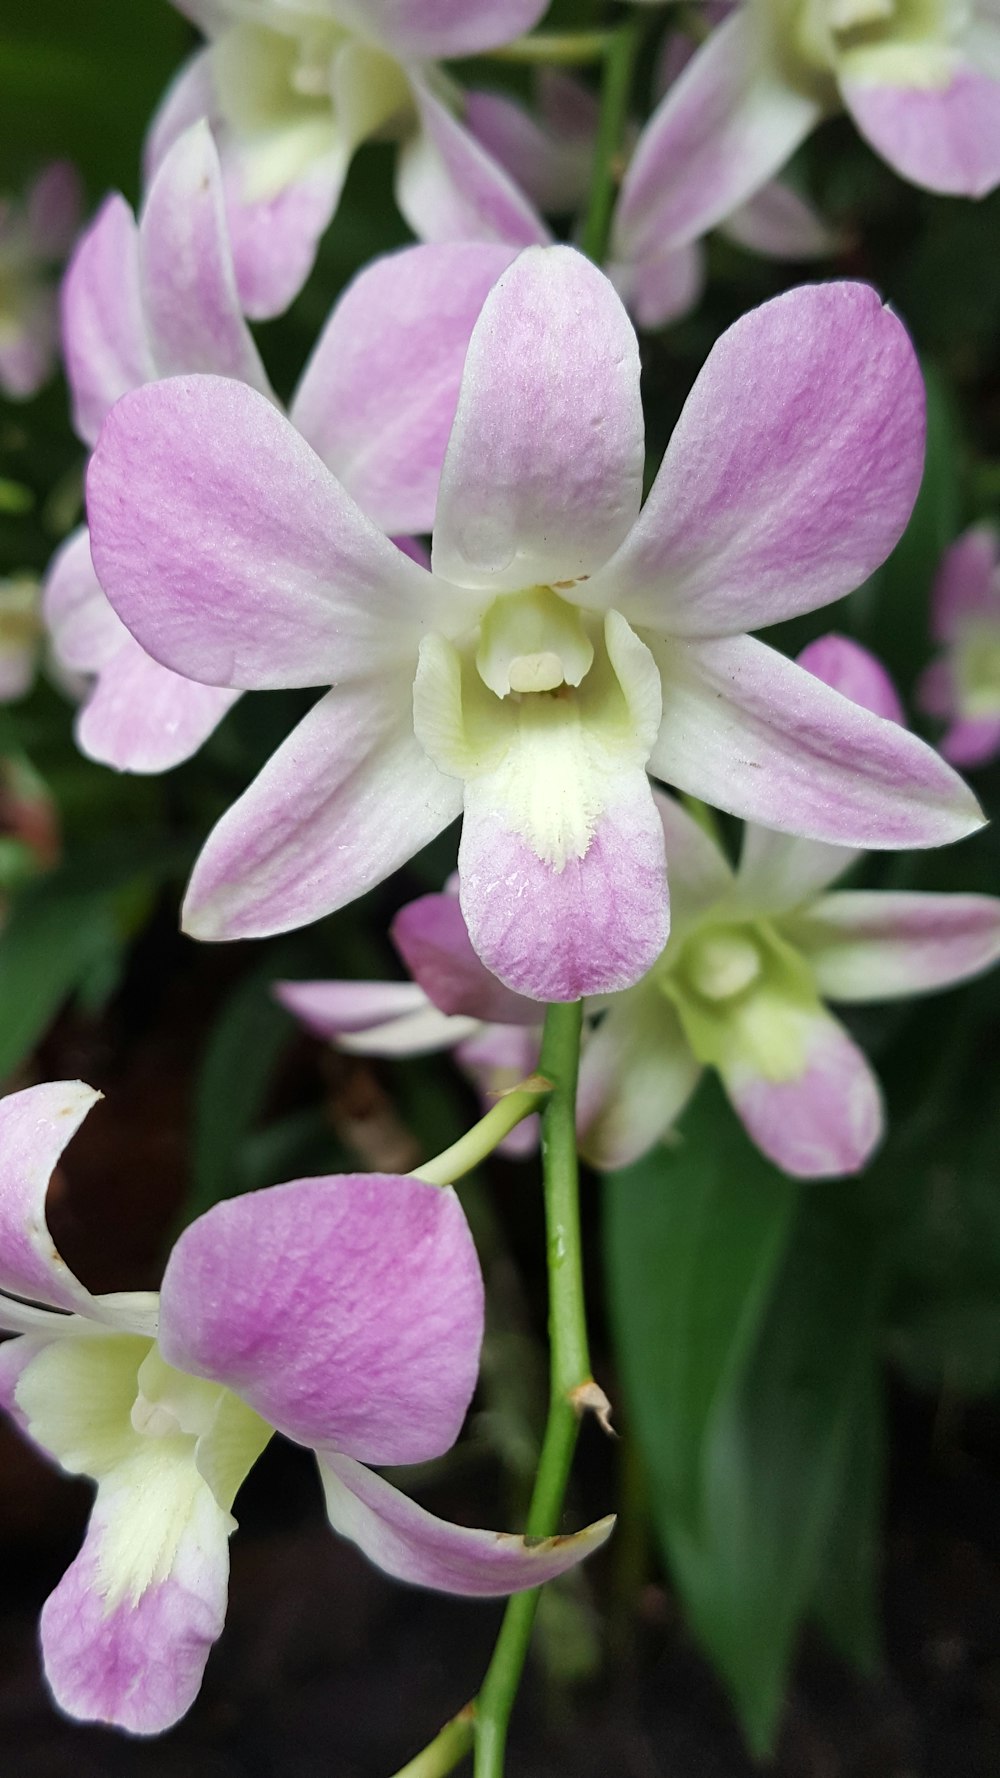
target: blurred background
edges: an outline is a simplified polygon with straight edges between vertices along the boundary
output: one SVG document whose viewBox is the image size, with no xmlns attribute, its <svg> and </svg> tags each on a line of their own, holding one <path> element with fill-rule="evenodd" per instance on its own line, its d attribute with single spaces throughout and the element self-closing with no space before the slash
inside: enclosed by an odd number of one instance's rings
<svg viewBox="0 0 1000 1778">
<path fill-rule="evenodd" d="M 622 1175 L 584 1181 L 595 1354 L 621 1438 L 586 1427 L 571 1502 L 575 1523 L 619 1506 L 619 1534 L 595 1562 L 546 1592 L 530 1679 L 516 1716 L 510 1768 L 516 1778 L 741 1778 L 765 1761 L 783 1778 L 983 1778 L 1000 1771 L 1000 1095 L 1000 973 L 934 998 L 862 1010 L 848 1021 L 874 1062 L 888 1097 L 889 1137 L 862 1179 L 802 1187 L 753 1151 L 712 1082 L 703 1085 L 675 1143 Z M 392 913 L 454 868 L 454 833 L 361 903 L 288 939 L 213 948 L 180 937 L 176 909 L 202 839 L 310 703 L 312 694 L 245 695 L 196 759 L 159 779 L 120 775 L 84 759 L 74 746 L 72 697 L 42 667 L 30 692 L 0 707 L 0 1076 L 4 1089 L 79 1075 L 107 1095 L 70 1147 L 49 1203 L 59 1249 L 93 1289 L 155 1286 L 172 1234 L 218 1198 L 305 1174 L 358 1166 L 404 1169 L 445 1146 L 476 1115 L 472 1095 L 445 1058 L 373 1064 L 305 1037 L 269 991 L 279 977 L 387 977 L 401 973 L 385 935 Z M 239 1500 L 229 1624 L 190 1717 L 172 1734 L 148 1745 L 62 1721 L 47 1701 L 35 1647 L 37 1611 L 80 1539 L 89 1491 L 60 1477 L 0 1427 L 0 1744 L 15 1777 L 388 1778 L 479 1685 L 500 1611 L 396 1587 L 325 1530 L 311 1463 L 292 1447 L 270 1448 Z M 976 204 L 905 187 L 840 119 L 820 129 L 795 162 L 800 185 L 844 234 L 830 273 L 872 280 L 910 327 L 928 378 L 930 430 L 926 477 L 911 527 L 887 565 L 851 599 L 774 637 L 790 653 L 833 624 L 881 654 L 907 703 L 930 656 L 929 593 L 942 551 L 968 523 L 1000 510 L 1000 194 Z M 165 0 L 40 0 L 5 11 L 0 52 L 0 191 L 14 197 L 49 160 L 70 158 L 83 178 L 88 215 L 109 188 L 139 200 L 141 140 L 159 96 L 197 37 Z M 483 1379 L 466 1440 L 430 1474 L 403 1478 L 435 1511 L 473 1523 L 516 1523 L 530 1486 L 546 1394 L 544 1249 L 537 1163 L 494 1160 L 463 1188 L 491 1296 Z M 0 577 L 37 578 L 82 513 L 82 453 L 58 376 L 29 402 L 0 401 Z M 287 396 L 337 292 L 367 259 L 410 238 L 392 202 L 389 149 L 363 148 L 312 278 L 287 315 L 256 330 L 276 391 Z M 651 469 L 711 343 L 745 309 L 828 268 L 775 264 L 713 237 L 706 295 L 693 316 L 642 341 Z M 956 849 L 865 861 L 863 885 L 1000 892 L 1000 841 L 991 827 Z M 527 93 L 524 71 L 483 58 L 458 77 Z M 568 0 L 551 19 L 569 29 L 622 11 Z M 1000 767 L 971 775 L 988 812 L 1000 806 Z"/>
</svg>

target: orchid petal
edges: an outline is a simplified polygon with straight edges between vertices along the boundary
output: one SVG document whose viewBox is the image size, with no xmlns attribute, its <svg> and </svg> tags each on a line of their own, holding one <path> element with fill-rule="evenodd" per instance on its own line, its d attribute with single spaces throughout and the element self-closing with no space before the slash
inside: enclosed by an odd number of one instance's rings
<svg viewBox="0 0 1000 1778">
<path fill-rule="evenodd" d="M 744 9 L 714 30 L 663 99 L 645 127 L 623 181 L 615 217 L 612 246 L 614 257 L 646 258 L 665 247 L 698 238 L 719 223 L 781 169 L 823 115 L 823 107 L 811 95 L 795 89 L 783 77 L 772 49 L 760 32 L 758 14 Z"/>
<path fill-rule="evenodd" d="M 447 894 L 429 894 L 405 906 L 396 916 L 391 927 L 392 940 L 412 976 L 436 1007 L 446 1014 L 460 1014 L 492 1024 L 534 1026 L 539 1019 L 537 1002 L 513 993 L 486 969 L 473 947 L 457 898 Z"/>
<path fill-rule="evenodd" d="M 822 258 L 841 251 L 846 244 L 843 235 L 828 223 L 795 188 L 778 179 L 766 184 L 720 224 L 720 232 L 736 243 L 764 256 L 784 260 L 809 260 Z"/>
<path fill-rule="evenodd" d="M 615 260 L 606 267 L 607 273 L 639 328 L 654 330 L 665 326 L 689 312 L 699 299 L 705 280 L 705 256 L 700 242 L 667 247 L 659 255 L 633 261 Z"/>
<path fill-rule="evenodd" d="M 152 118 L 143 147 L 143 168 L 146 184 L 150 183 L 170 148 L 184 132 L 203 118 L 214 121 L 217 115 L 217 104 L 211 67 L 212 53 L 210 46 L 205 46 L 183 63 L 166 90 Z"/>
<path fill-rule="evenodd" d="M 156 372 L 144 314 L 140 281 L 138 233 L 131 210 L 123 197 L 114 193 L 106 199 L 93 223 L 81 238 L 65 276 L 62 292 L 63 349 L 72 398 L 74 428 L 86 444 L 94 445 L 106 414 L 123 394 L 155 378 Z"/>
<path fill-rule="evenodd" d="M 117 651 L 128 633 L 110 606 L 93 569 L 88 530 L 83 526 L 69 537 L 54 557 L 47 574 L 43 596 L 43 614 L 55 656 L 59 664 L 70 672 L 89 673 L 98 671 Z"/>
<path fill-rule="evenodd" d="M 238 691 L 198 683 L 173 672 L 150 657 L 123 628 L 120 648 L 104 663 L 78 717 L 75 730 L 78 747 L 87 757 L 121 770 L 149 774 L 170 770 L 195 754 L 241 695 Z"/>
<path fill-rule="evenodd" d="M 650 761 L 649 771 L 715 806 L 768 826 L 843 845 L 891 850 L 948 843 L 976 830 L 984 819 L 972 792 L 929 746 L 902 728 L 857 706 L 758 640 L 746 637 L 699 643 L 661 643 L 646 637 L 662 673 L 664 718 Z"/>
<path fill-rule="evenodd" d="M 950 727 L 941 741 L 940 749 L 944 757 L 955 766 L 970 768 L 991 761 L 1000 749 L 1000 717 L 959 720 Z"/>
<path fill-rule="evenodd" d="M 402 146 L 396 164 L 395 193 L 398 207 L 414 233 L 427 242 L 478 241 L 507 243 L 520 247 L 546 243 L 552 237 L 530 202 L 505 169 L 421 81 L 412 82 L 421 125 Z"/>
<path fill-rule="evenodd" d="M 668 1131 L 696 1087 L 702 1068 L 687 1044 L 675 1010 L 652 982 L 613 1002 L 596 1031 L 587 1039 L 581 1059 L 578 1099 L 578 1122 L 581 1154 L 595 1169 L 610 1170 L 632 1165 Z"/>
<path fill-rule="evenodd" d="M 744 829 L 734 904 L 745 914 L 772 915 L 800 907 L 841 877 L 861 856 L 857 848 L 831 845 L 748 823 Z"/>
<path fill-rule="evenodd" d="M 617 606 L 631 621 L 686 636 L 728 635 L 814 609 L 853 590 L 886 558 L 906 524 L 921 481 L 925 392 L 915 354 L 903 327 L 867 285 L 834 283 L 790 290 L 739 319 L 716 343 L 689 396 L 642 514 L 616 555 L 586 589 L 588 602 Z"/>
<path fill-rule="evenodd" d="M 770 1079 L 751 1061 L 734 1051 L 720 1070 L 728 1094 L 749 1135 L 766 1156 L 792 1177 L 821 1179 L 861 1172 L 881 1137 L 884 1122 L 880 1090 L 865 1056 L 840 1025 L 824 1009 L 788 1009 L 784 1016 L 798 1024 L 803 1052 L 803 1068 L 790 1078 Z"/>
<path fill-rule="evenodd" d="M 529 1538 L 458 1526 L 436 1518 L 371 1471 L 343 1456 L 324 1453 L 319 1467 L 332 1528 L 350 1539 L 379 1567 L 400 1580 L 451 1593 L 477 1597 L 500 1596 L 538 1586 L 574 1566 L 607 1541 L 615 1521 L 610 1516 L 573 1535 Z"/>
<path fill-rule="evenodd" d="M 592 92 L 557 69 L 546 69 L 544 86 L 539 80 L 539 104 L 537 116 L 507 94 L 475 90 L 466 94 L 463 115 L 466 127 L 493 159 L 500 163 L 542 212 L 562 215 L 573 211 L 584 199 L 588 189 L 598 110 Z"/>
<path fill-rule="evenodd" d="M 422 989 L 414 983 L 332 982 L 279 982 L 274 989 L 277 998 L 314 1034 L 333 1042 L 340 1050 L 365 1056 L 394 1057 L 440 1053 L 475 1035 L 479 1029 L 477 1020 L 447 1016 L 429 1003 Z"/>
<path fill-rule="evenodd" d="M 968 65 L 960 66 L 946 86 L 894 86 L 860 78 L 841 80 L 841 94 L 856 126 L 868 142 L 903 178 L 932 191 L 968 197 L 983 197 L 1000 183 L 1000 81 Z"/>
<path fill-rule="evenodd" d="M 797 657 L 798 664 L 825 684 L 876 716 L 905 725 L 905 712 L 893 682 L 879 660 L 868 650 L 848 637 L 831 632 L 808 644 Z"/>
<path fill-rule="evenodd" d="M 784 928 L 792 943 L 807 956 L 822 995 L 843 1002 L 881 1001 L 945 987 L 979 974 L 1000 960 L 1000 899 L 981 895 L 846 891 L 832 894 L 815 901 Z"/>
<path fill-rule="evenodd" d="M 659 791 L 654 791 L 654 799 L 664 831 L 670 888 L 672 920 L 674 928 L 718 902 L 730 899 L 736 886 L 734 874 L 720 846 L 679 802 Z"/>
<path fill-rule="evenodd" d="M 83 192 L 80 177 L 74 165 L 68 160 L 58 160 L 45 167 L 34 180 L 27 194 L 26 207 L 27 229 L 33 252 L 46 259 L 59 259 L 70 250 L 79 227 L 83 206 Z"/>
<path fill-rule="evenodd" d="M 483 1317 L 482 1283 L 472 1238 L 454 1192 L 401 1176 L 368 1174 L 302 1180 L 221 1202 L 182 1233 L 167 1263 L 161 1295 L 160 1347 L 167 1362 L 191 1375 L 226 1384 L 277 1430 L 302 1443 L 346 1452 L 364 1462 L 402 1463 L 427 1461 L 449 1448 L 458 1435 L 477 1377 Z"/>
<path fill-rule="evenodd" d="M 497 593 L 580 578 L 608 559 L 635 520 L 641 492 L 643 437 L 637 340 L 618 297 L 598 269 L 569 247 L 526 250 L 501 277 L 488 297 L 472 335 L 454 425 L 442 473 L 432 559 L 435 572 L 456 583 Z"/>
<path fill-rule="evenodd" d="M 547 0 L 479 0 L 471 7 L 467 0 L 338 0 L 337 16 L 363 36 L 370 36 L 403 61 L 450 59 L 477 54 L 509 42 L 534 26 L 547 8 Z"/>
<path fill-rule="evenodd" d="M 242 309 L 252 320 L 266 320 L 283 313 L 304 285 L 314 263 L 318 244 L 337 208 L 347 174 L 349 159 L 347 148 L 339 145 L 311 162 L 306 169 L 273 196 L 248 201 L 245 195 L 247 171 L 239 142 L 222 137 L 220 154 L 230 239 L 237 286 Z"/>
<path fill-rule="evenodd" d="M 514 255 L 515 249 L 484 244 L 448 244 L 410 248 L 374 261 L 358 275 L 336 305 L 303 374 L 290 410 L 290 419 L 364 511 L 389 535 L 432 531 L 440 473 L 454 415 L 469 338 L 488 291 Z"/>
<path fill-rule="evenodd" d="M 221 173 L 217 153 L 207 123 L 202 119 L 173 145 L 157 171 L 144 205 L 139 231 L 140 275 L 144 309 L 159 376 L 203 371 L 236 378 L 271 398 L 270 385 L 255 344 L 241 312 L 227 230 Z"/>
<path fill-rule="evenodd" d="M 1000 534 L 992 524 L 981 524 L 969 528 L 944 552 L 935 580 L 932 595 L 933 634 L 939 643 L 953 643 L 966 620 L 979 617 L 992 618 L 1000 625 L 1000 589 L 997 585 L 997 570 L 1000 565 Z"/>
<path fill-rule="evenodd" d="M 537 1071 L 541 1038 L 540 1025 L 477 1024 L 475 1030 L 455 1045 L 454 1060 L 477 1091 L 484 1113 L 492 1108 L 498 1097 L 516 1087 Z M 497 1152 L 508 1158 L 523 1158 L 538 1150 L 541 1123 L 535 1113 L 515 1125 L 497 1145 Z"/>
<path fill-rule="evenodd" d="M 118 614 L 150 655 L 188 678 L 245 689 L 323 684 L 373 670 L 414 652 L 421 616 L 440 588 L 363 515 L 288 421 L 261 394 L 230 379 L 197 376 L 170 379 L 135 391 L 120 401 L 105 423 L 87 475 L 92 557 L 101 583 Z"/>
<path fill-rule="evenodd" d="M 248 789 L 214 828 L 195 866 L 184 905 L 184 928 L 200 938 L 232 939 L 293 929 L 344 905 L 384 879 L 453 821 L 462 808 L 461 784 L 437 771 L 413 736 L 408 684 L 379 681 L 339 687 L 320 700 L 281 746 Z"/>
</svg>

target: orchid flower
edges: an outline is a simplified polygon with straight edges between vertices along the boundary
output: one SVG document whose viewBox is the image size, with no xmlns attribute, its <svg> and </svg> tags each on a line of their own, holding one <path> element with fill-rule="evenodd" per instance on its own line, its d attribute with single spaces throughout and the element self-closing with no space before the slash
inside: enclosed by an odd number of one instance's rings
<svg viewBox="0 0 1000 1778">
<path fill-rule="evenodd" d="M 321 237 L 336 209 L 355 148 L 375 134 L 389 134 L 401 141 L 395 192 L 402 213 L 416 234 L 427 241 L 489 239 L 524 245 L 546 239 L 544 227 L 518 188 L 457 120 L 451 87 L 431 64 L 438 59 L 473 55 L 505 43 L 532 26 L 546 9 L 544 0 L 369 0 L 173 0 L 209 41 L 181 70 L 154 118 L 146 151 L 150 177 L 176 138 L 195 120 L 208 118 L 219 145 L 237 281 L 244 312 L 260 320 L 286 309 L 307 278 Z"/>
<path fill-rule="evenodd" d="M 28 574 L 17 574 L 0 579 L 0 704 L 16 701 L 29 691 L 34 681 L 44 630 L 40 608 L 40 587 L 36 577 Z"/>
<path fill-rule="evenodd" d="M 10 400 L 25 400 L 38 392 L 54 370 L 58 343 L 57 304 L 48 274 L 68 253 L 79 223 L 82 200 L 80 182 L 74 166 L 62 161 L 50 164 L 30 186 L 23 204 L 8 200 L 0 201 L 0 391 Z"/>
<path fill-rule="evenodd" d="M 970 528 L 946 551 L 939 568 L 932 595 L 934 636 L 944 652 L 925 672 L 917 692 L 924 710 L 950 723 L 941 743 L 941 752 L 956 765 L 968 767 L 985 763 L 1000 753 L 1000 536 L 992 525 L 982 524 Z"/>
<path fill-rule="evenodd" d="M 623 182 L 616 217 L 616 252 L 637 261 L 654 259 L 672 245 L 701 236 L 765 186 L 821 120 L 845 107 L 870 145 L 906 180 L 938 192 L 980 197 L 1000 183 L 1000 26 L 990 1 L 916 0 L 743 0 L 742 6 L 713 30 L 647 123 Z"/>
<path fill-rule="evenodd" d="M 160 1291 L 91 1296 L 54 1250 L 44 1213 L 47 1182 L 63 1148 L 99 1095 L 78 1081 L 31 1087 L 0 1102 L 0 1327 L 21 1336 L 0 1346 L 0 1399 L 23 1431 L 64 1469 L 96 1481 L 96 1499 L 83 1549 L 42 1609 L 41 1638 L 46 1674 L 57 1703 L 71 1715 L 149 1734 L 170 1727 L 197 1696 L 208 1654 L 224 1625 L 234 1496 L 275 1430 L 316 1451 L 330 1524 L 391 1576 L 460 1595 L 491 1596 L 533 1587 L 574 1565 L 610 1535 L 610 1518 L 574 1536 L 532 1540 L 447 1524 L 423 1510 L 367 1466 L 427 1462 L 455 1443 L 475 1385 L 483 1327 L 483 1284 L 471 1236 L 454 1192 L 398 1175 L 348 1175 L 300 1180 L 219 1204 L 187 1229 L 172 1249 Z"/>
<path fill-rule="evenodd" d="M 433 522 L 437 485 L 471 327 L 490 285 L 512 257 L 513 249 L 485 246 L 419 247 L 375 261 L 360 274 L 334 308 L 293 396 L 289 418 L 374 520 L 389 532 L 427 531 Z M 127 391 L 181 372 L 212 372 L 237 379 L 278 405 L 239 303 L 227 228 L 219 160 L 204 122 L 176 141 L 152 183 L 138 225 L 123 197 L 111 195 L 79 245 L 65 281 L 63 325 L 77 431 L 92 446 L 113 403 Z M 191 757 L 240 695 L 237 691 L 201 684 L 160 665 L 132 637 L 112 610 L 93 571 L 88 531 L 81 529 L 59 551 L 46 579 L 45 614 L 58 664 L 93 681 L 76 725 L 81 751 L 119 769 L 159 773 Z"/>
<path fill-rule="evenodd" d="M 95 567 L 116 612 L 155 659 L 202 681 L 249 688 L 333 684 L 210 836 L 187 891 L 186 928 L 200 938 L 229 939 L 291 929 L 342 906 L 388 875 L 465 809 L 459 863 L 461 904 L 475 951 L 504 984 L 540 1000 L 570 999 L 629 986 L 661 955 L 669 924 L 664 841 L 646 770 L 724 809 L 821 840 L 893 848 L 942 843 L 975 829 L 982 819 L 973 795 L 926 744 L 847 700 L 739 629 L 821 606 L 859 583 L 888 553 L 907 519 L 920 477 L 923 391 L 913 351 L 900 324 L 867 286 L 844 284 L 795 290 L 744 317 L 716 344 L 690 396 L 642 512 L 643 430 L 636 337 L 611 283 L 572 248 L 527 249 L 494 285 L 473 330 L 440 483 L 430 572 L 404 557 L 364 516 L 289 423 L 256 391 L 231 381 L 197 376 L 150 385 L 125 396 L 106 419 L 87 481 Z"/>
<path fill-rule="evenodd" d="M 664 796 L 658 801 L 672 864 L 674 927 L 662 957 L 638 986 L 608 1001 L 604 1018 L 584 1048 L 580 1081 L 582 1151 L 602 1169 L 626 1166 L 666 1133 L 686 1104 L 704 1067 L 715 1068 L 739 1117 L 756 1145 L 785 1172 L 804 1179 L 836 1176 L 861 1171 L 881 1136 L 884 1120 L 880 1091 L 868 1061 L 825 1003 L 881 1002 L 951 985 L 990 968 L 1000 957 L 1000 899 L 980 895 L 830 890 L 858 856 L 851 848 L 823 845 L 751 825 L 745 831 L 739 867 L 735 872 L 712 837 L 679 804 Z M 830 635 L 806 649 L 799 663 L 891 723 L 903 717 L 893 686 L 874 658 L 845 638 Z"/>
<path fill-rule="evenodd" d="M 457 898 L 457 884 L 451 882 L 445 893 L 425 895 L 401 909 L 389 932 L 413 979 L 409 982 L 291 981 L 275 983 L 275 996 L 313 1034 L 335 1044 L 342 1051 L 365 1056 L 396 1058 L 451 1051 L 459 1068 L 475 1088 L 485 1110 L 537 1068 L 541 1037 L 538 1003 L 512 992 L 486 971 L 473 950 Z M 538 1117 L 532 1114 L 516 1125 L 497 1146 L 507 1157 L 523 1157 L 538 1146 Z"/>
</svg>

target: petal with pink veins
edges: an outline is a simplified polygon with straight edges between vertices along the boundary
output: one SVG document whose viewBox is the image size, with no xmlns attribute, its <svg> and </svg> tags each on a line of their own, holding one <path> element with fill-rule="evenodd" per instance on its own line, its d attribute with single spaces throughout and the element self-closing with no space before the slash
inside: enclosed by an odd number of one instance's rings
<svg viewBox="0 0 1000 1778">
<path fill-rule="evenodd" d="M 121 395 L 155 378 L 156 371 L 144 313 L 140 279 L 138 231 L 130 207 L 118 193 L 108 197 L 76 248 L 62 286 L 62 327 L 64 355 L 72 399 L 74 428 L 88 446 L 96 442 L 102 422 Z"/>
<path fill-rule="evenodd" d="M 455 1193 L 401 1175 L 347 1175 L 298 1181 L 222 1202 L 183 1231 L 167 1263 L 161 1295 L 160 1347 L 166 1362 L 191 1375 L 228 1385 L 268 1423 L 298 1442 L 347 1453 L 366 1463 L 426 1462 L 452 1446 L 460 1430 L 477 1378 L 483 1319 L 483 1289 L 476 1252 Z"/>
<path fill-rule="evenodd" d="M 798 1020 L 803 1048 L 803 1067 L 792 1078 L 770 1079 L 749 1061 L 734 1053 L 720 1070 L 729 1098 L 753 1141 L 770 1160 L 793 1177 L 815 1179 L 838 1177 L 861 1171 L 880 1140 L 885 1123 L 879 1085 L 863 1053 L 836 1020 L 822 1008 L 785 1014 Z"/>
<path fill-rule="evenodd" d="M 504 167 L 422 81 L 412 83 L 419 114 L 419 126 L 400 147 L 395 176 L 395 196 L 398 207 L 414 233 L 426 242 L 475 241 L 512 244 L 515 248 L 549 242 L 549 231 L 529 200 Z"/>
<path fill-rule="evenodd" d="M 807 957 L 823 996 L 846 1002 L 880 1001 L 949 986 L 985 971 L 1000 959 L 1000 899 L 983 895 L 889 892 L 841 891 L 815 901 L 784 928 L 791 941 Z"/>
<path fill-rule="evenodd" d="M 430 894 L 404 906 L 396 916 L 390 929 L 392 940 L 411 975 L 435 1006 L 447 1014 L 462 1014 L 475 1019 L 503 1025 L 536 1025 L 539 1015 L 537 1002 L 513 993 L 486 969 L 473 947 L 457 898 L 447 894 Z"/>
<path fill-rule="evenodd" d="M 932 191 L 974 198 L 983 197 L 1000 183 L 1000 81 L 969 65 L 962 65 L 946 85 L 890 86 L 859 78 L 843 80 L 840 87 L 846 107 L 864 138 L 903 178 Z"/>
<path fill-rule="evenodd" d="M 455 1525 L 434 1517 L 382 1478 L 340 1454 L 322 1453 L 320 1468 L 330 1523 L 337 1532 L 353 1541 L 376 1565 L 398 1579 L 437 1590 L 473 1597 L 501 1596 L 538 1586 L 571 1568 L 602 1545 L 613 1530 L 614 1518 L 605 1518 L 575 1534 L 532 1539 Z"/>
<path fill-rule="evenodd" d="M 79 749 L 90 758 L 120 770 L 146 774 L 169 771 L 196 753 L 240 696 L 240 692 L 187 679 L 158 664 L 123 627 L 119 649 L 102 666 L 76 721 L 75 733 Z"/>
<path fill-rule="evenodd" d="M 373 39 L 402 61 L 449 59 L 477 54 L 504 45 L 532 28 L 546 10 L 548 0 L 478 0 L 471 7 L 468 0 L 338 0 L 337 16 L 364 37 Z"/>
</svg>

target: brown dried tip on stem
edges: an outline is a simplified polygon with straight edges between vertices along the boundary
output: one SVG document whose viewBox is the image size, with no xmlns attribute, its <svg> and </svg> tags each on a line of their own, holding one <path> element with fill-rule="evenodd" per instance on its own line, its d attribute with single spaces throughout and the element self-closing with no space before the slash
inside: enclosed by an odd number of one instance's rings
<svg viewBox="0 0 1000 1778">
<path fill-rule="evenodd" d="M 553 1082 L 543 1075 L 535 1073 L 508 1088 L 503 1089 L 494 1095 L 497 1101 L 516 1093 L 549 1094 L 553 1089 Z"/>
<path fill-rule="evenodd" d="M 611 1403 L 602 1388 L 591 1378 L 570 1391 L 570 1401 L 576 1413 L 581 1416 L 588 1411 L 593 1412 L 603 1430 L 609 1437 L 616 1438 L 617 1434 L 611 1423 Z"/>
</svg>

